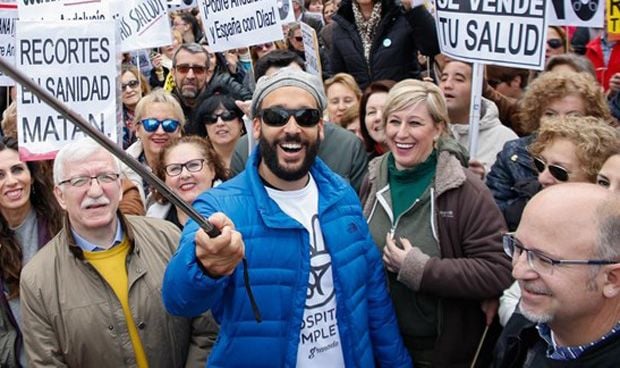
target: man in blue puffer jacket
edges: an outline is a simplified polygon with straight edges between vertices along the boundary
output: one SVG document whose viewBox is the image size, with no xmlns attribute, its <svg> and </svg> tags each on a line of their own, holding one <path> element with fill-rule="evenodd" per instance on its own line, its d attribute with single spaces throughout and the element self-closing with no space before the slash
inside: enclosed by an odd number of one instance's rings
<svg viewBox="0 0 620 368">
<path fill-rule="evenodd" d="M 252 103 L 253 131 L 260 144 L 247 163 L 246 170 L 233 179 L 201 195 L 193 205 L 221 231 L 221 235 L 211 239 L 192 220 L 186 225 L 179 249 L 171 261 L 164 277 L 163 294 L 164 304 L 170 313 L 183 316 L 194 316 L 210 309 L 222 328 L 207 364 L 214 367 L 373 367 L 411 367 L 412 363 L 402 343 L 386 284 L 380 255 L 371 239 L 355 191 L 315 156 L 323 133 L 322 115 L 326 102 L 321 80 L 304 72 L 284 69 L 258 81 Z"/>
</svg>

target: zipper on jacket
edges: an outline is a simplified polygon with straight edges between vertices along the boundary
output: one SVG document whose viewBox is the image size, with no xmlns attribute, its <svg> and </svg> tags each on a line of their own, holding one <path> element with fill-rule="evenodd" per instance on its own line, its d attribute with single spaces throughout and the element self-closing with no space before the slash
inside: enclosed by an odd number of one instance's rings
<svg viewBox="0 0 620 368">
<path fill-rule="evenodd" d="M 411 205 L 410 207 L 409 207 L 398 216 L 393 224 L 391 229 L 390 230 L 390 235 L 393 240 L 394 236 L 394 235 L 399 222 L 403 215 L 405 214 L 415 207 L 415 206 L 420 200 L 418 197 Z"/>
</svg>

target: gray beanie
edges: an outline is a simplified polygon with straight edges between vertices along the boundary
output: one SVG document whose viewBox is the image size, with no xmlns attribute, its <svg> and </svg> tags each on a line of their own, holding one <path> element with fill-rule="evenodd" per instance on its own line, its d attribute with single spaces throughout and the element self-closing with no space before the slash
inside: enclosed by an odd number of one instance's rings
<svg viewBox="0 0 620 368">
<path fill-rule="evenodd" d="M 262 102 L 267 95 L 278 88 L 290 86 L 300 88 L 308 92 L 314 97 L 317 102 L 318 108 L 322 114 L 326 107 L 327 102 L 322 81 L 317 77 L 301 70 L 290 68 L 283 68 L 274 74 L 262 76 L 257 82 L 252 100 L 251 111 L 251 118 L 255 117 Z"/>
</svg>

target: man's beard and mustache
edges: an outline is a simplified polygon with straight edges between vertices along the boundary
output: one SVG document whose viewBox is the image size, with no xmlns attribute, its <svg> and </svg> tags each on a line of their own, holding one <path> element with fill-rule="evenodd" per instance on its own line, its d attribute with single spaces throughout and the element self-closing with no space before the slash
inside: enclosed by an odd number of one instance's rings
<svg viewBox="0 0 620 368">
<path fill-rule="evenodd" d="M 259 149 L 263 160 L 272 173 L 282 180 L 291 181 L 296 181 L 306 176 L 310 168 L 314 162 L 317 155 L 320 144 L 319 138 L 313 143 L 302 140 L 299 134 L 295 135 L 287 134 L 282 138 L 270 142 L 261 135 L 259 139 Z M 297 169 L 293 169 L 282 166 L 279 162 L 277 150 L 279 145 L 288 143 L 297 143 L 302 145 L 301 150 L 306 149 L 305 156 L 302 163 Z"/>
</svg>

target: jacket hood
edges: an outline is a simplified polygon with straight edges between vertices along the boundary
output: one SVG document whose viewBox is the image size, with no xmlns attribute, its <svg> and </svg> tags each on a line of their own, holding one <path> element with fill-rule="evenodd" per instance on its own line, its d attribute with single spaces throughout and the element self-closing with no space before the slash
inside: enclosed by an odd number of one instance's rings
<svg viewBox="0 0 620 368">
<path fill-rule="evenodd" d="M 479 123 L 479 130 L 482 131 L 488 130 L 497 126 L 501 125 L 501 121 L 499 119 L 499 112 L 497 107 L 495 103 L 483 97 L 481 100 L 481 115 Z M 469 134 L 469 124 L 449 124 L 450 129 L 457 138 L 460 136 Z"/>
</svg>

